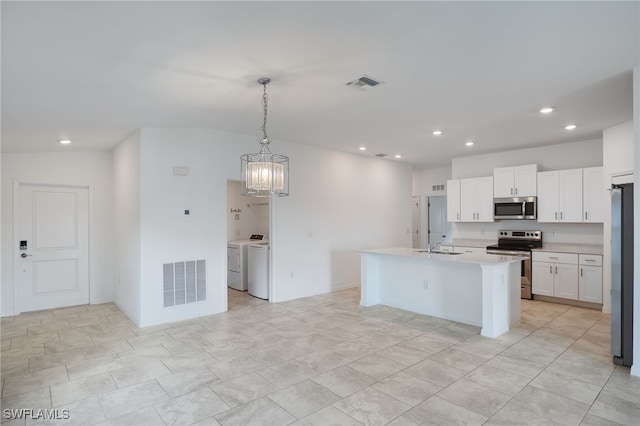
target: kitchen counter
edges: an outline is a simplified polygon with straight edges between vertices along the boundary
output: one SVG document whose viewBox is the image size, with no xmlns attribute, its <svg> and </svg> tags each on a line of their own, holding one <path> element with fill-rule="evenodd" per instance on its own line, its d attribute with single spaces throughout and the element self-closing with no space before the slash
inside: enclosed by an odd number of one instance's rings
<svg viewBox="0 0 640 426">
<path fill-rule="evenodd" d="M 454 239 L 452 243 L 447 245 L 467 247 L 485 248 L 490 245 L 494 245 L 498 243 L 498 239 Z"/>
<path fill-rule="evenodd" d="M 560 243 L 544 243 L 543 247 L 532 249 L 535 251 L 556 252 L 567 253 L 588 254 L 601 255 L 603 254 L 603 245 L 593 244 L 582 244 Z"/>
<path fill-rule="evenodd" d="M 520 264 L 522 259 L 518 257 L 468 253 L 454 255 L 448 254 L 427 253 L 417 249 L 395 247 L 361 251 L 361 305 L 366 307 L 381 304 L 480 327 L 482 336 L 495 338 L 509 330 L 509 325 L 520 320 Z"/>
<path fill-rule="evenodd" d="M 493 265 L 514 262 L 519 262 L 523 259 L 519 257 L 494 255 L 481 253 L 482 254 L 467 253 L 453 254 L 437 253 L 437 250 L 427 253 L 425 249 L 418 249 L 398 247 L 390 248 L 364 250 L 359 253 L 366 253 L 390 256 L 408 257 L 427 260 L 431 259 L 444 262 L 467 263 L 479 265 Z"/>
</svg>

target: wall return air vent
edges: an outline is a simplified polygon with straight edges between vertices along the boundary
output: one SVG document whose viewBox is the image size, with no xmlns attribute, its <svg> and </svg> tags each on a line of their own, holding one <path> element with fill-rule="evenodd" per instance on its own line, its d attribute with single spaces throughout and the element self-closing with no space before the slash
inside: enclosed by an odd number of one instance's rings
<svg viewBox="0 0 640 426">
<path fill-rule="evenodd" d="M 374 87 L 384 83 L 384 82 L 371 77 L 366 75 L 364 75 L 357 79 L 347 83 L 345 84 L 350 87 L 366 89 L 370 87 Z"/>
<path fill-rule="evenodd" d="M 193 260 L 191 261 L 183 261 L 172 263 L 163 264 L 163 274 L 164 308 L 180 305 L 188 304 L 206 300 L 206 260 Z"/>
</svg>

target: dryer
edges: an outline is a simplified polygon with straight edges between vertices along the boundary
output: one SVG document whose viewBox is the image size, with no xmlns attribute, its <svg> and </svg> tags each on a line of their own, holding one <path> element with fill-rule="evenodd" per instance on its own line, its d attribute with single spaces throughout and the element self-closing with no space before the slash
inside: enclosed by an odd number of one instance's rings
<svg viewBox="0 0 640 426">
<path fill-rule="evenodd" d="M 270 247 L 268 242 L 257 242 L 249 245 L 248 252 L 249 261 L 248 274 L 248 293 L 252 296 L 267 300 L 269 299 L 269 273 Z"/>
<path fill-rule="evenodd" d="M 248 276 L 247 272 L 248 256 L 248 247 L 250 244 L 262 241 L 266 241 L 264 234 L 253 234 L 249 239 L 232 241 L 228 242 L 227 257 L 227 267 L 228 271 L 227 276 L 227 286 L 236 290 L 245 291 L 248 289 Z"/>
</svg>

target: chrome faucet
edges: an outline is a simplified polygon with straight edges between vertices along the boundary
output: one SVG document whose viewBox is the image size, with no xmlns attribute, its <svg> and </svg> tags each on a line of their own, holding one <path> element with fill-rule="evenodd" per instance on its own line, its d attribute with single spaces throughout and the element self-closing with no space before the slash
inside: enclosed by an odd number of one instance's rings
<svg viewBox="0 0 640 426">
<path fill-rule="evenodd" d="M 435 242 L 437 243 L 429 244 L 427 246 L 427 252 L 429 252 L 429 253 L 442 243 L 438 242 Z"/>
</svg>

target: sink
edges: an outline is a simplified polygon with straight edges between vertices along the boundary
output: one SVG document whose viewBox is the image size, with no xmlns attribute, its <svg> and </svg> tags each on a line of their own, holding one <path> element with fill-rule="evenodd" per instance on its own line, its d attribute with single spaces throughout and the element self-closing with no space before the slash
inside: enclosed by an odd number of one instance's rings
<svg viewBox="0 0 640 426">
<path fill-rule="evenodd" d="M 461 252 L 454 252 L 442 251 L 434 250 L 430 251 L 426 250 L 420 250 L 417 252 L 422 253 L 438 254 L 445 255 L 457 255 L 464 254 Z"/>
</svg>

